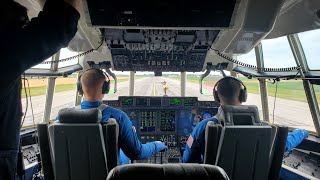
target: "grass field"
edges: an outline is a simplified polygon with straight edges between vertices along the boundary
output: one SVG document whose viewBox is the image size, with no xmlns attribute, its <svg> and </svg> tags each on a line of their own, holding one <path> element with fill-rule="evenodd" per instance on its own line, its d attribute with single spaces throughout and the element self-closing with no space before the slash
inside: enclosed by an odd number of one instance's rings
<svg viewBox="0 0 320 180">
<path fill-rule="evenodd" d="M 290 80 L 286 81 L 283 81 L 277 82 L 277 97 L 287 99 L 300 101 L 307 102 L 307 101 L 302 81 L 298 80 Z M 247 87 L 248 91 L 248 92 L 252 93 L 259 94 L 259 84 L 257 80 L 253 79 L 250 80 L 246 78 L 241 78 Z M 268 91 L 268 95 L 273 97 L 275 96 L 276 88 L 276 84 L 273 84 L 273 82 L 267 82 Z M 320 86 L 315 85 L 314 88 L 318 100 L 320 100 Z"/>
<path fill-rule="evenodd" d="M 294 80 L 289 80 L 287 81 L 282 81 L 278 82 L 277 93 L 277 97 L 287 99 L 300 101 L 305 102 L 307 101 L 306 98 L 304 90 L 302 81 Z M 249 93 L 259 94 L 259 84 L 257 79 L 248 79 L 244 77 L 240 78 L 244 83 L 246 86 Z M 213 88 L 215 83 L 221 78 L 206 78 L 203 82 L 204 85 L 208 86 Z M 267 83 L 268 91 L 268 95 L 274 97 L 276 88 L 276 84 L 273 84 L 270 82 Z M 188 82 L 197 83 L 198 85 L 199 81 L 199 78 L 197 77 L 188 77 Z M 315 91 L 319 101 L 320 101 L 320 86 L 314 86 Z M 181 79 L 175 77 L 173 79 L 179 80 Z"/>
<path fill-rule="evenodd" d="M 29 84 L 31 96 L 35 96 L 44 95 L 46 94 L 47 86 L 47 79 L 29 79 Z M 76 78 L 57 78 L 56 81 L 55 92 L 61 92 L 71 90 L 75 90 L 76 88 Z M 118 83 L 128 81 L 128 77 L 120 77 L 122 76 L 118 77 Z M 25 95 L 24 87 L 21 92 L 23 92 L 21 94 L 22 98 L 23 98 L 27 97 Z M 27 88 L 27 93 L 29 94 L 28 90 Z M 113 84 L 113 80 L 110 81 L 112 81 L 111 83 Z"/>
</svg>

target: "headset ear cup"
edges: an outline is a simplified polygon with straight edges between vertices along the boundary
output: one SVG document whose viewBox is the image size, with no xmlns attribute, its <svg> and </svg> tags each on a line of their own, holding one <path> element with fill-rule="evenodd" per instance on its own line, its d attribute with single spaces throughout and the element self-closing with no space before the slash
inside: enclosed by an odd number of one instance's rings
<svg viewBox="0 0 320 180">
<path fill-rule="evenodd" d="M 214 88 L 213 92 L 214 100 L 220 103 L 220 99 L 219 98 L 218 93 Z"/>
<path fill-rule="evenodd" d="M 104 83 L 102 89 L 102 94 L 108 94 L 110 89 L 110 82 L 108 81 L 104 81 Z"/>
<path fill-rule="evenodd" d="M 239 98 L 239 99 L 241 103 L 246 102 L 247 96 L 246 90 L 241 89 L 240 91 Z"/>
<path fill-rule="evenodd" d="M 244 101 L 244 96 L 243 89 L 240 89 L 239 95 L 239 99 L 240 103 L 244 102 L 243 99 Z"/>
<path fill-rule="evenodd" d="M 243 91 L 243 101 L 241 102 L 246 102 L 247 98 L 247 92 L 245 88 Z"/>
</svg>

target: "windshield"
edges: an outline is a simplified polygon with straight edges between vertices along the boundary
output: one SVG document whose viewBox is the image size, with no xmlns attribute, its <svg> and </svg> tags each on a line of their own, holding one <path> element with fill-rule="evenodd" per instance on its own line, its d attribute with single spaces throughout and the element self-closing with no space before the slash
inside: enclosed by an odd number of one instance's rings
<svg viewBox="0 0 320 180">
<path fill-rule="evenodd" d="M 268 121 L 278 124 L 315 131 L 315 129 L 301 80 L 283 80 L 276 84 L 271 81 L 267 83 L 268 89 L 269 117 Z M 168 96 L 181 96 L 181 90 L 180 73 L 172 72 L 163 72 L 161 76 L 155 76 L 153 72 L 136 72 L 134 76 L 134 96 L 155 96 L 159 97 Z M 262 45 L 265 67 L 289 67 L 296 66 L 295 60 L 292 54 L 288 41 L 286 37 L 279 37 L 281 38 L 263 40 Z M 199 101 L 214 101 L 213 94 L 213 89 L 217 81 L 222 78 L 221 72 L 212 72 L 201 82 L 202 86 L 202 93 L 200 93 L 200 77 L 205 72 L 199 72 L 195 73 L 186 73 L 186 83 L 185 96 L 193 97 L 197 97 Z M 50 117 L 52 120 L 56 117 L 59 109 L 74 106 L 76 91 L 75 83 L 77 79 L 75 74 L 66 78 L 57 78 L 53 104 Z M 40 122 L 43 117 L 46 90 L 47 86 L 47 79 L 30 79 L 30 90 L 33 98 L 35 123 Z M 117 76 L 117 92 L 114 94 L 114 81 L 111 77 L 111 88 L 109 94 L 104 96 L 104 100 L 117 100 L 119 96 L 129 96 L 129 72 L 121 72 L 113 71 Z M 258 106 L 260 117 L 262 120 L 262 110 L 259 83 L 257 79 L 249 79 L 238 74 L 238 78 L 243 81 L 247 88 L 248 94 L 248 99 L 244 104 Z M 310 33 L 317 38 L 320 30 L 316 30 L 299 34 L 306 56 L 310 69 L 314 70 L 318 68 L 314 62 L 316 58 L 317 52 L 312 48 L 312 44 L 308 39 L 310 40 Z M 237 56 L 238 60 L 252 65 L 256 65 L 255 52 L 253 48 L 248 54 Z M 26 116 L 25 125 L 29 125 L 33 124 L 30 106 L 30 104 Z M 61 58 L 69 57 L 78 54 L 65 49 L 61 50 Z M 63 67 L 78 63 L 78 60 L 73 60 L 66 64 L 60 63 L 58 67 Z M 319 87 L 314 85 L 316 96 L 320 97 Z M 23 90 L 22 95 L 23 108 L 25 108 L 26 101 Z M 45 65 L 38 65 L 37 68 L 44 68 Z M 225 71 L 226 74 L 230 76 L 230 72 Z"/>
<path fill-rule="evenodd" d="M 181 96 L 180 73 L 174 73 L 176 72 L 168 73 L 163 73 L 160 77 L 148 72 L 138 72 L 135 74 L 134 89 L 134 96 Z M 220 72 L 213 72 L 206 77 L 202 82 L 203 86 L 203 94 L 200 93 L 199 86 L 199 79 L 202 73 L 187 73 L 186 90 L 186 96 L 198 97 L 199 100 L 213 101 L 212 90 L 214 85 L 218 80 L 222 78 Z M 129 96 L 129 74 L 124 73 L 114 72 L 117 74 L 121 74 L 117 76 L 118 83 L 117 86 L 117 93 L 113 93 L 114 87 L 113 80 L 112 80 L 110 93 L 104 96 L 104 100 L 116 100 L 120 96 Z"/>
<path fill-rule="evenodd" d="M 293 80 L 289 81 L 280 81 L 277 86 L 271 81 L 267 83 L 268 89 L 269 113 L 270 121 L 279 124 L 315 131 L 315 129 L 305 95 L 302 82 Z M 160 77 L 155 77 L 153 73 L 138 72 L 135 74 L 134 91 L 134 96 L 181 96 L 180 73 L 165 73 Z M 75 74 L 65 78 L 57 78 L 53 103 L 50 118 L 53 119 L 58 115 L 58 111 L 62 108 L 70 107 L 74 107 L 76 88 L 75 84 L 77 79 Z M 199 80 L 202 73 L 187 73 L 186 92 L 186 96 L 197 97 L 199 101 L 215 101 L 212 94 L 214 86 L 218 80 L 222 78 L 221 72 L 211 72 L 202 82 L 202 95 L 200 92 Z M 47 79 L 29 79 L 30 87 L 32 98 L 35 123 L 41 122 L 43 118 L 45 100 L 46 96 Z M 248 100 L 243 104 L 250 105 L 256 105 L 259 110 L 260 117 L 262 120 L 262 110 L 260 93 L 259 88 L 259 84 L 257 79 L 251 79 L 238 75 L 238 77 L 246 85 L 248 93 Z M 112 79 L 110 93 L 104 96 L 104 100 L 117 100 L 119 96 L 129 96 L 129 73 L 114 72 L 117 74 L 118 85 L 117 83 L 117 93 L 114 93 L 114 86 Z M 30 103 L 29 105 L 24 126 L 33 124 Z M 24 109 L 26 102 L 24 89 L 22 89 L 22 103 Z M 319 88 L 316 88 L 316 93 L 319 98 L 320 95 Z M 230 75 L 226 70 L 225 74 Z M 276 106 L 273 112 L 274 103 Z M 275 93 L 277 87 L 277 95 Z M 277 98 L 275 102 L 275 94 Z"/>
</svg>

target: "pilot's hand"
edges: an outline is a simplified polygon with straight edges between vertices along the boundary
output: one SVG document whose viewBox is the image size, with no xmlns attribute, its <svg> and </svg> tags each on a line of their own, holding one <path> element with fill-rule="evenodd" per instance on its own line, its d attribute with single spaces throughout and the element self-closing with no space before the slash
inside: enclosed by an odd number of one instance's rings
<svg viewBox="0 0 320 180">
<path fill-rule="evenodd" d="M 309 134 L 307 130 L 302 129 L 301 131 L 304 136 L 304 138 L 307 138 Z"/>
<path fill-rule="evenodd" d="M 165 144 L 160 141 L 156 141 L 155 143 L 154 141 L 156 148 L 156 152 L 159 152 L 163 150 L 168 149 L 168 148 Z"/>
</svg>

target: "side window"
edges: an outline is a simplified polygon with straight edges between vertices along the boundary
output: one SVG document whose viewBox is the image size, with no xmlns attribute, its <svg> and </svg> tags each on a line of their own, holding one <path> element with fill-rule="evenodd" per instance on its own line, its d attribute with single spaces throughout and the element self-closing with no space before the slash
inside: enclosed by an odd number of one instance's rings
<svg viewBox="0 0 320 180">
<path fill-rule="evenodd" d="M 62 48 L 60 52 L 60 58 L 58 59 L 63 59 L 68 58 L 74 56 L 79 54 L 77 52 L 73 52 L 66 48 Z M 72 59 L 67 61 L 61 62 L 59 62 L 58 67 L 59 68 L 65 67 L 77 64 L 79 63 L 77 57 L 76 59 Z"/>
<path fill-rule="evenodd" d="M 59 59 L 63 59 L 68 58 L 74 56 L 79 54 L 77 52 L 73 52 L 66 48 L 62 48 L 60 52 L 60 56 Z M 58 65 L 58 68 L 66 67 L 69 66 L 74 65 L 79 63 L 77 58 L 75 59 L 70 60 L 62 62 L 61 61 Z M 51 67 L 51 63 L 47 63 L 49 64 L 39 64 L 31 68 L 36 69 L 50 69 Z M 52 57 L 49 58 L 44 61 L 45 62 L 50 62 L 52 59 Z"/>
<path fill-rule="evenodd" d="M 320 53 L 319 49 L 320 43 L 320 30 L 318 29 L 316 30 L 315 30 L 304 32 L 298 34 L 300 40 L 303 47 L 304 52 L 307 60 L 308 66 L 310 70 L 320 70 L 320 62 L 319 64 Z"/>
<path fill-rule="evenodd" d="M 35 66 L 32 67 L 32 69 L 50 69 L 51 68 L 51 64 L 49 63 L 45 64 L 39 64 Z M 52 59 L 52 57 L 49 58 L 44 61 L 45 62 L 50 62 Z"/>
<path fill-rule="evenodd" d="M 76 91 L 76 82 L 77 78 L 76 74 L 73 74 L 68 77 L 64 78 L 60 77 L 61 78 L 56 78 L 55 87 L 54 98 L 53 100 L 51 112 L 50 119 L 55 119 L 58 114 L 59 110 L 63 108 L 69 108 L 74 107 Z"/>
<path fill-rule="evenodd" d="M 236 57 L 237 60 L 244 63 L 256 66 L 257 65 L 256 60 L 255 51 L 254 47 L 249 53 L 237 56 Z"/>
<path fill-rule="evenodd" d="M 43 79 L 28 79 L 29 83 L 30 90 L 32 103 L 34 118 L 35 122 L 34 123 L 36 124 L 42 121 L 43 117 L 45 101 L 45 97 L 47 86 L 47 78 Z M 23 124 L 23 126 L 28 126 L 33 125 L 33 119 L 29 92 L 27 81 L 22 80 L 22 84 L 23 86 L 21 92 L 22 112 L 25 113 L 25 120 Z M 28 100 L 28 104 L 27 113 L 26 111 L 26 107 L 27 101 Z M 27 99 L 26 100 L 26 95 L 25 90 L 27 91 L 28 99 Z M 26 89 L 24 88 L 24 84 L 26 85 Z"/>
<path fill-rule="evenodd" d="M 304 129 L 308 130 L 315 131 L 315 127 L 312 119 L 309 107 L 307 101 L 302 81 L 300 80 L 289 80 L 285 81 L 281 81 L 274 84 L 268 83 L 268 91 L 269 113 L 270 121 L 276 124 L 280 124 L 288 126 L 295 128 Z"/>
<path fill-rule="evenodd" d="M 269 115 L 270 121 L 276 124 L 280 124 L 288 126 L 295 128 L 304 129 L 315 131 L 315 129 L 306 97 L 302 82 L 301 80 L 283 80 L 276 83 L 271 82 L 267 83 L 268 91 Z M 296 66 L 295 60 L 290 47 L 288 41 L 286 37 L 282 37 L 274 39 L 264 40 L 262 42 L 264 57 L 265 67 L 291 67 Z"/>
<path fill-rule="evenodd" d="M 278 37 L 280 38 L 262 40 L 262 44 L 264 59 L 264 66 L 267 68 L 278 68 L 293 67 L 297 66 L 288 41 L 286 37 Z"/>
</svg>

